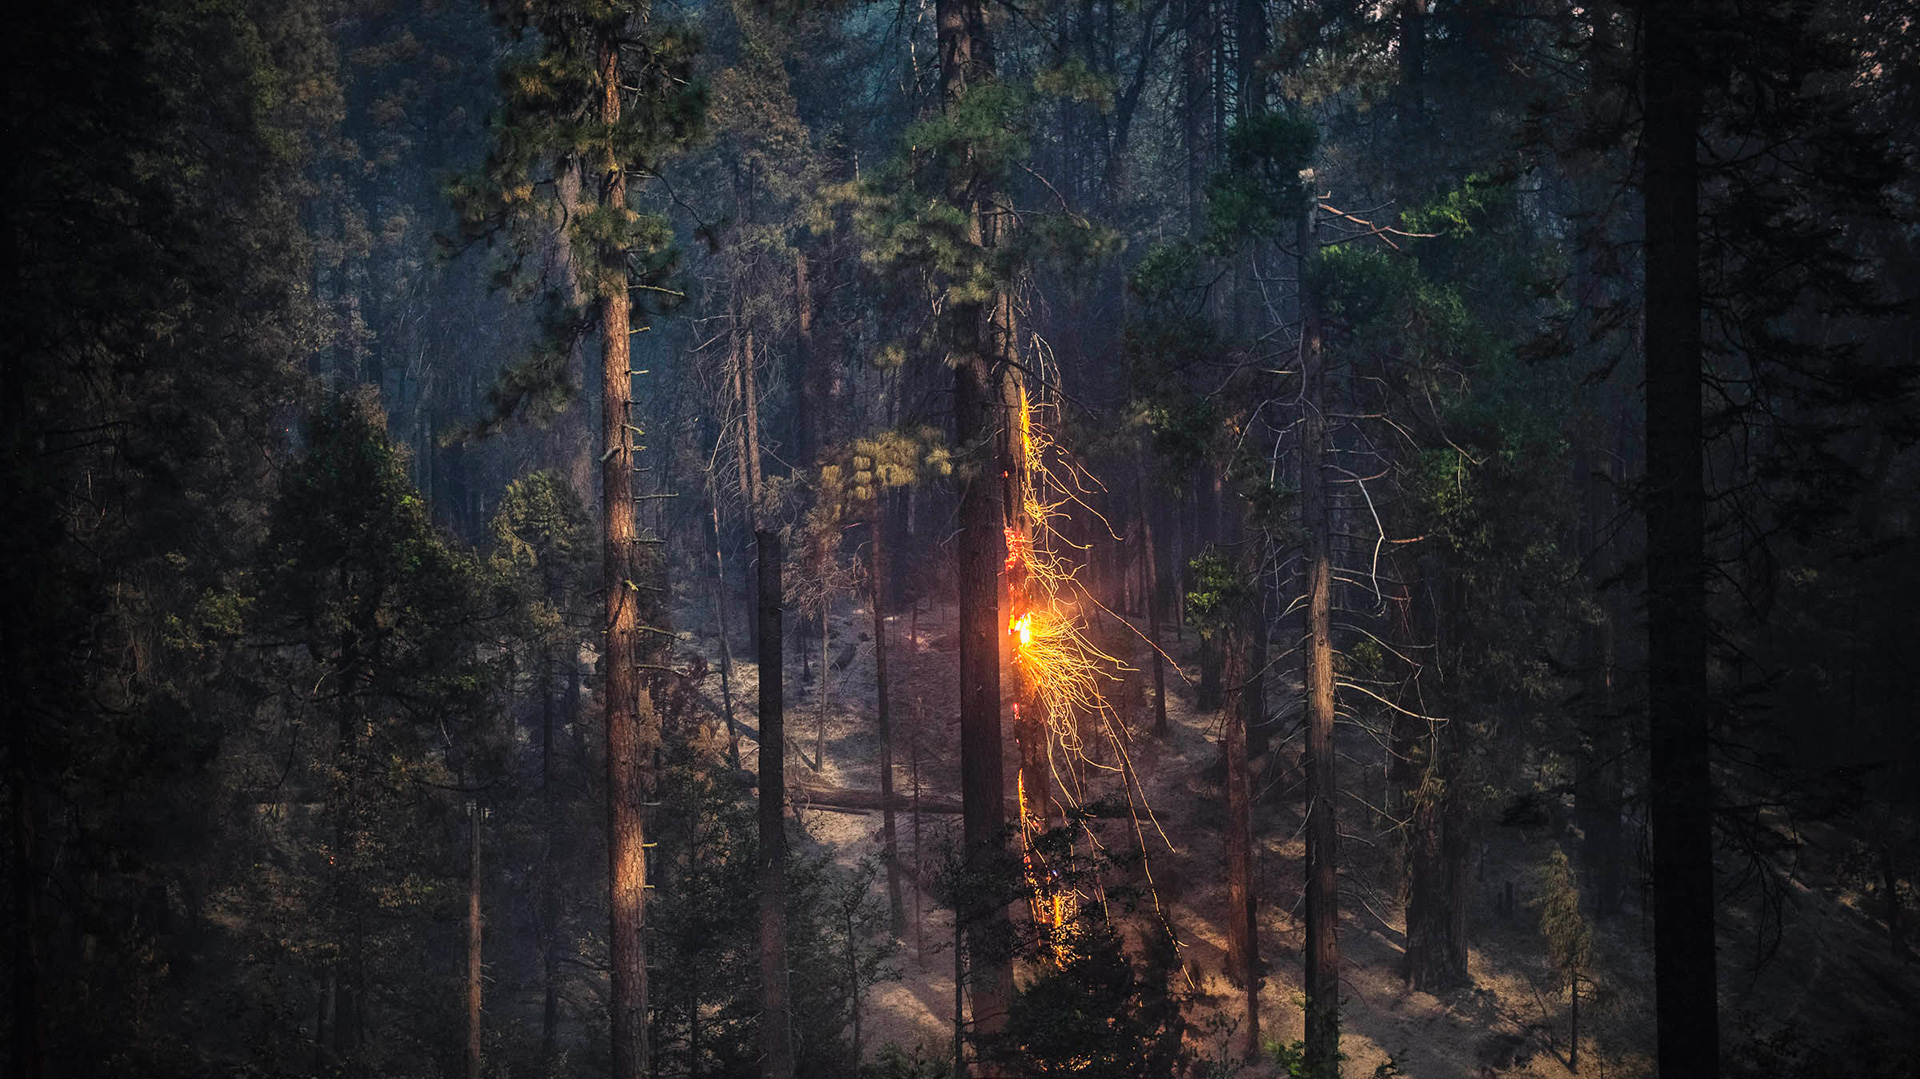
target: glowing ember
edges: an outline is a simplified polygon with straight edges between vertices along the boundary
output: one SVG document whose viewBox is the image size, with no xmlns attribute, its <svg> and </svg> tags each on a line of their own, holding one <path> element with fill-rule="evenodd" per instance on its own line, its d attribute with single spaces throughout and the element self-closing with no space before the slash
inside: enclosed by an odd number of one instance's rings
<svg viewBox="0 0 1920 1079">
<path fill-rule="evenodd" d="M 1032 614 L 1028 613 L 1010 621 L 1010 632 L 1018 636 L 1020 645 L 1025 648 L 1032 644 Z"/>
</svg>

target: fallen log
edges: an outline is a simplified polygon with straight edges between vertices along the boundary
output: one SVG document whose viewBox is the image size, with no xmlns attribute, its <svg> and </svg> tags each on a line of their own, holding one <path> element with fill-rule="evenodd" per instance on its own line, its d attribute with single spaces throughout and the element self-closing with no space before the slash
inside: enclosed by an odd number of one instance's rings
<svg viewBox="0 0 1920 1079">
<path fill-rule="evenodd" d="M 826 786 L 803 786 L 795 784 L 789 788 L 790 801 L 795 807 L 855 811 L 870 811 L 882 809 L 885 803 L 880 792 L 860 789 Z M 963 811 L 960 801 L 954 798 L 932 797 L 922 794 L 917 803 L 920 813 L 958 815 Z M 1082 813 L 1097 818 L 1124 818 L 1130 815 L 1125 803 L 1097 802 L 1084 807 Z M 892 808 L 897 812 L 912 812 L 916 806 L 911 795 L 896 792 L 892 799 Z M 1017 813 L 1017 805 L 1010 802 L 1008 808 L 1009 820 Z"/>
</svg>

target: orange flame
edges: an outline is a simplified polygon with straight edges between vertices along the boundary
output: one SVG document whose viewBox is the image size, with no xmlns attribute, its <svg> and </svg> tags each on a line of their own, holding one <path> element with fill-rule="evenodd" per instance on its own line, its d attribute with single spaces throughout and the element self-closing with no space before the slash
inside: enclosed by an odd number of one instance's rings
<svg viewBox="0 0 1920 1079">
<path fill-rule="evenodd" d="M 1009 632 L 1017 635 L 1021 646 L 1027 646 L 1031 644 L 1032 638 L 1032 614 L 1029 612 L 1014 619 L 1010 619 Z"/>
</svg>

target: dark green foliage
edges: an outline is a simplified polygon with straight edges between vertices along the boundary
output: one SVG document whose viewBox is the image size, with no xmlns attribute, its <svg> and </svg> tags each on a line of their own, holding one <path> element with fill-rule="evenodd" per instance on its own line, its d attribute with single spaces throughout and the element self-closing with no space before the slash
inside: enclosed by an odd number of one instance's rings
<svg viewBox="0 0 1920 1079">
<path fill-rule="evenodd" d="M 1172 979 L 1178 973 L 1174 949 L 1168 940 L 1144 951 L 1144 962 L 1131 958 L 1116 927 L 1091 915 L 1069 929 L 1060 955 L 1016 993 L 1005 1035 L 1008 1055 L 1020 1076 L 1072 1076 L 1084 1079 L 1170 1079 L 1181 1074 L 1193 1058 L 1183 1045 L 1187 1029 L 1180 998 L 1173 992 Z"/>
<path fill-rule="evenodd" d="M 627 204 L 605 205 L 598 190 L 610 162 L 642 179 L 657 173 L 665 158 L 695 141 L 703 131 L 707 89 L 694 70 L 700 39 L 688 26 L 656 21 L 641 4 L 556 1 L 509 5 L 496 10 L 496 21 L 519 46 L 500 72 L 501 97 L 486 163 L 478 170 L 455 178 L 447 189 L 467 242 L 508 238 L 509 257 L 499 276 L 544 297 L 543 334 L 530 355 L 505 368 L 488 395 L 495 414 L 466 433 L 486 434 L 514 415 L 550 413 L 570 393 L 567 358 L 592 328 L 589 311 L 598 300 L 623 295 L 634 299 L 635 326 L 645 326 L 641 311 L 669 306 L 682 295 L 666 285 L 678 260 L 672 228 L 666 217 L 634 208 L 642 183 L 629 184 Z M 617 42 L 620 120 L 610 124 L 600 119 L 600 103 L 606 94 L 599 50 L 601 42 Z"/>
<path fill-rule="evenodd" d="M 1310 119 L 1287 112 L 1264 112 L 1241 120 L 1228 132 L 1224 168 L 1208 181 L 1206 214 L 1211 244 L 1223 251 L 1242 238 L 1273 236 L 1289 230 L 1305 209 L 1310 193 L 1301 173 L 1313 164 L 1319 143 L 1319 129 Z"/>
<path fill-rule="evenodd" d="M 667 749 L 659 795 L 664 811 L 653 818 L 659 845 L 651 853 L 657 896 L 649 911 L 655 945 L 650 963 L 672 976 L 655 980 L 653 1011 L 661 1058 L 704 1075 L 750 1079 L 760 1073 L 756 887 L 756 821 L 753 803 L 740 797 L 735 774 L 725 766 L 722 747 L 697 736 L 673 741 Z M 799 856 L 789 862 L 787 929 L 798 1076 L 829 1079 L 854 1073 L 849 1044 L 851 1006 L 876 982 L 889 977 L 884 904 L 874 898 L 871 866 L 850 873 L 817 856 Z"/>
<path fill-rule="evenodd" d="M 1758 1079 L 1788 1075 L 1801 1079 L 1913 1079 L 1920 1074 L 1920 1049 L 1898 1032 L 1864 1031 L 1859 1037 L 1827 1037 L 1808 1034 L 1792 1024 L 1769 1031 L 1755 1030 L 1749 1020 L 1744 1037 L 1730 1048 L 1722 1074 L 1728 1079 Z"/>
<path fill-rule="evenodd" d="M 1203 639 L 1217 639 L 1228 632 L 1241 612 L 1242 607 L 1254 594 L 1254 583 L 1244 569 L 1216 552 L 1210 551 L 1192 560 L 1190 567 L 1192 587 L 1188 594 L 1188 610 Z"/>
</svg>

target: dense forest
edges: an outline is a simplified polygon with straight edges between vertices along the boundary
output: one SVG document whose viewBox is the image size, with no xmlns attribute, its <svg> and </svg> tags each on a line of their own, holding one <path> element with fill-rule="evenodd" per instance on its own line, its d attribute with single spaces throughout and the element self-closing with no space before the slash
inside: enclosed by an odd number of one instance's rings
<svg viewBox="0 0 1920 1079">
<path fill-rule="evenodd" d="M 0 785 L 3 789 L 7 1077 L 1209 1077 L 1920 1077 L 1920 662 L 1920 19 L 1900 0 L 74 0 L 19 9 L 5 32 L 0 330 Z"/>
</svg>

